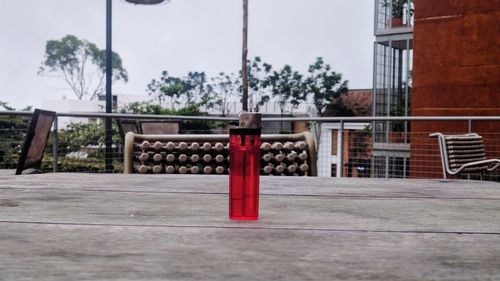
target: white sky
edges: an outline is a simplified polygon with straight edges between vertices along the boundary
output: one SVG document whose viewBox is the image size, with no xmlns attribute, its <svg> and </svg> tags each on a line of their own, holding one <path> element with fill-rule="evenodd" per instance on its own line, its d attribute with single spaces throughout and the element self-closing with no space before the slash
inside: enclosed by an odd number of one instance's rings
<svg viewBox="0 0 500 281">
<path fill-rule="evenodd" d="M 172 0 L 170 4 L 157 6 L 135 6 L 120 0 L 113 0 L 113 51 L 119 53 L 129 74 L 129 82 L 125 84 L 119 82 L 113 85 L 114 94 L 145 94 L 146 85 L 153 79 L 160 76 L 162 70 L 168 70 L 171 75 L 184 76 L 189 71 L 205 71 L 210 77 L 221 71 L 236 72 L 241 66 L 242 0 Z M 350 88 L 372 88 L 373 30 L 373 0 L 249 0 L 249 58 L 259 55 L 276 69 L 288 63 L 295 69 L 304 73 L 317 56 L 321 56 L 348 80 Z M 75 98 L 62 81 L 37 75 L 38 69 L 44 58 L 45 42 L 51 39 L 60 39 L 69 33 L 96 43 L 99 48 L 105 49 L 105 0 L 0 0 L 0 100 L 9 102 L 14 107 L 19 108 L 29 105 L 40 106 L 42 99 Z"/>
</svg>

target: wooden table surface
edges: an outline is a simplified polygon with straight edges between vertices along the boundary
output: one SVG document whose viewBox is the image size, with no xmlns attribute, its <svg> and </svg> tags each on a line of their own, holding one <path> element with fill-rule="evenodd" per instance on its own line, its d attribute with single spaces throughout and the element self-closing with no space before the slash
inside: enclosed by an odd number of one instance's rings
<svg viewBox="0 0 500 281">
<path fill-rule="evenodd" d="M 344 178 L 261 177 L 260 221 L 232 221 L 228 219 L 228 176 L 71 174 L 67 173 L 17 176 L 4 172 L 0 174 L 0 280 L 500 280 L 500 184 L 491 182 Z"/>
</svg>

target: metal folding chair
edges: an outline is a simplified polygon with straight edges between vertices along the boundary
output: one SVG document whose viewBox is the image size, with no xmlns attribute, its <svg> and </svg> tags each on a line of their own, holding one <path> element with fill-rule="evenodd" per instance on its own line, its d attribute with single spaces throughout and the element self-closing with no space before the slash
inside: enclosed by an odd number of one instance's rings
<svg viewBox="0 0 500 281">
<path fill-rule="evenodd" d="M 454 175 L 461 173 L 480 173 L 487 171 L 492 171 L 500 166 L 500 159 L 487 159 L 484 147 L 482 136 L 475 133 L 456 135 L 447 135 L 437 132 L 429 135 L 431 137 L 437 137 L 439 141 L 439 145 L 443 171 L 443 176 L 446 181 L 447 177 L 447 174 Z"/>
</svg>

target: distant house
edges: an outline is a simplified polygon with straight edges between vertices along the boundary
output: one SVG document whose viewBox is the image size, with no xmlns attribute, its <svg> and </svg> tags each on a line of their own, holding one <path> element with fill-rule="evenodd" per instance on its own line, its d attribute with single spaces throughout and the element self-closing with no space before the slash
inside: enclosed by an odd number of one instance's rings
<svg viewBox="0 0 500 281">
<path fill-rule="evenodd" d="M 370 123 L 344 123 L 342 134 L 340 123 L 322 123 L 320 142 L 318 148 L 318 176 L 329 177 L 349 176 L 360 177 L 369 176 L 371 163 L 372 149 L 371 132 L 369 128 Z M 343 96 L 341 102 L 329 105 L 321 117 L 350 116 L 371 116 L 372 108 L 372 89 L 353 89 Z"/>
<path fill-rule="evenodd" d="M 354 90 L 349 90 L 346 94 L 342 96 L 340 103 L 329 104 L 325 111 L 322 115 L 322 117 L 337 116 L 371 116 L 372 108 L 372 96 L 373 94 L 371 89 L 352 89 Z"/>
</svg>

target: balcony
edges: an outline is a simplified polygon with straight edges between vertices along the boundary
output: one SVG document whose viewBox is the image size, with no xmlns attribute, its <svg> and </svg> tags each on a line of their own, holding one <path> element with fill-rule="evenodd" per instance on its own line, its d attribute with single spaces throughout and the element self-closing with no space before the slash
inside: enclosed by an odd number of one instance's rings
<svg viewBox="0 0 500 281">
<path fill-rule="evenodd" d="M 413 32 L 414 14 L 414 0 L 375 0 L 375 35 L 384 35 L 405 33 L 409 33 Z"/>
</svg>

